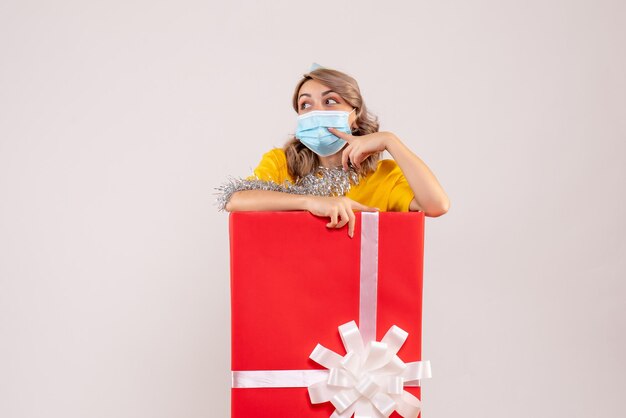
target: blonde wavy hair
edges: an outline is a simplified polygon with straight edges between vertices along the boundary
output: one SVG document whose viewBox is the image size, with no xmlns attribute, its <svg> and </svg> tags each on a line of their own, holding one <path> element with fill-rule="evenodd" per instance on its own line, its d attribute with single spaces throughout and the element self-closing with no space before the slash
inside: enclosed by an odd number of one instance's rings
<svg viewBox="0 0 626 418">
<path fill-rule="evenodd" d="M 292 99 L 294 111 L 298 112 L 298 96 L 301 86 L 307 81 L 313 79 L 330 88 L 338 94 L 349 104 L 356 109 L 356 129 L 352 131 L 352 135 L 361 136 L 379 131 L 378 117 L 368 112 L 356 80 L 343 72 L 327 68 L 318 68 L 303 75 L 302 79 L 297 83 Z M 303 177 L 313 172 L 320 164 L 319 156 L 304 145 L 294 136 L 284 146 L 289 174 L 296 182 Z M 369 156 L 360 164 L 360 168 L 353 167 L 360 177 L 375 171 L 382 153 L 376 153 Z"/>
</svg>

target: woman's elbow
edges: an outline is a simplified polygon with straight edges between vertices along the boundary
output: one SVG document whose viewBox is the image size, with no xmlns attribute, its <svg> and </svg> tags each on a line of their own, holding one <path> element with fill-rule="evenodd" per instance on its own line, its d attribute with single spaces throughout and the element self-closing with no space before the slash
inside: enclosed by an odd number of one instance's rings
<svg viewBox="0 0 626 418">
<path fill-rule="evenodd" d="M 232 194 L 226 203 L 224 207 L 225 210 L 229 212 L 237 211 L 237 202 L 238 196 L 236 195 L 240 192 L 237 191 Z"/>
<path fill-rule="evenodd" d="M 448 212 L 450 206 L 450 202 L 449 199 L 445 198 L 444 200 L 424 210 L 425 215 L 429 217 L 438 217 L 443 215 Z"/>
</svg>

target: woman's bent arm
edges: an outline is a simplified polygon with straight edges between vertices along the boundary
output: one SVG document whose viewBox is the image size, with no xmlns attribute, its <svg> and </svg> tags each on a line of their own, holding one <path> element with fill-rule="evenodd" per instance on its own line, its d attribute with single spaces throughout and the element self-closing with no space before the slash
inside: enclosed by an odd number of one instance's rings
<svg viewBox="0 0 626 418">
<path fill-rule="evenodd" d="M 428 216 L 433 217 L 437 217 L 444 214 L 448 211 L 450 204 L 449 199 L 447 195 L 432 172 L 423 161 L 408 148 L 398 137 L 389 132 L 390 136 L 386 144 L 386 149 L 392 156 L 402 171 L 415 195 L 415 201 L 420 209 Z M 414 207 L 413 202 L 410 204 Z"/>
<path fill-rule="evenodd" d="M 348 235 L 352 238 L 354 234 L 355 222 L 354 210 L 365 211 L 378 211 L 378 208 L 363 205 L 345 196 L 318 196 L 300 195 L 268 190 L 243 190 L 233 193 L 225 208 L 228 211 L 271 211 L 294 210 L 306 210 L 317 216 L 330 217 L 330 221 L 325 227 L 332 228 L 341 228 L 348 224 Z"/>
<path fill-rule="evenodd" d="M 409 210 L 422 210 L 426 216 L 435 217 L 443 215 L 448 211 L 450 203 L 448 197 L 434 175 L 422 160 L 416 155 L 392 132 L 376 132 L 358 137 L 345 133 L 334 128 L 326 128 L 333 134 L 347 141 L 348 145 L 341 153 L 343 169 L 348 170 L 348 160 L 358 167 L 370 155 L 377 152 L 388 151 L 397 163 L 411 188 L 414 194 L 414 198 L 410 203 Z"/>
<path fill-rule="evenodd" d="M 270 211 L 293 210 L 307 210 L 307 196 L 268 190 L 242 190 L 233 193 L 225 208 L 228 212 L 235 211 Z"/>
</svg>

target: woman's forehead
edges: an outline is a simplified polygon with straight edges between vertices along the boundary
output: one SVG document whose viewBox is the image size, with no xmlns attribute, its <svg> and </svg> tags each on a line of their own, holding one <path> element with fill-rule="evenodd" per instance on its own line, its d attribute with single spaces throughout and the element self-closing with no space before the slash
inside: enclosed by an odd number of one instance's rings
<svg viewBox="0 0 626 418">
<path fill-rule="evenodd" d="M 331 88 L 317 81 L 317 80 L 312 79 L 306 81 L 300 88 L 299 92 L 299 96 L 302 94 L 319 95 L 329 90 L 333 90 Z"/>
</svg>

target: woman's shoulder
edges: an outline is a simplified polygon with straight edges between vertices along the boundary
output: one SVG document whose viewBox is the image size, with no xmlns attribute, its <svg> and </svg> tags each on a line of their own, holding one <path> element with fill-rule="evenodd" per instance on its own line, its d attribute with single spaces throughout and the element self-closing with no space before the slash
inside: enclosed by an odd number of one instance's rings
<svg viewBox="0 0 626 418">
<path fill-rule="evenodd" d="M 287 161 L 286 156 L 284 149 L 276 147 L 271 149 L 263 154 L 263 159 L 270 159 L 274 161 L 279 166 L 285 166 L 287 165 Z"/>
<path fill-rule="evenodd" d="M 291 181 L 288 171 L 286 155 L 283 149 L 279 148 L 273 148 L 264 153 L 260 161 L 254 170 L 254 174 L 247 179 L 251 179 L 255 178 L 263 180 L 270 180 L 280 184 L 286 179 Z"/>
</svg>

